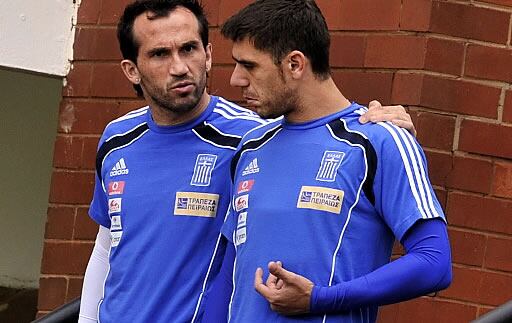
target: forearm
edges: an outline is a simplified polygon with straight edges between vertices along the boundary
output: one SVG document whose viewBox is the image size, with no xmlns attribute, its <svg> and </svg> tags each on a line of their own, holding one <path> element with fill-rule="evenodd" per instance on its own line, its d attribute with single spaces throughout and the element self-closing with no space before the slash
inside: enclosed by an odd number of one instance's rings
<svg viewBox="0 0 512 323">
<path fill-rule="evenodd" d="M 233 268 L 236 252 L 234 245 L 230 242 L 228 242 L 222 266 L 219 273 L 212 284 L 212 288 L 207 298 L 205 305 L 205 311 L 201 323 L 218 323 L 227 322 L 229 305 L 233 287 Z"/>
<path fill-rule="evenodd" d="M 428 220 L 415 224 L 408 233 L 403 242 L 407 252 L 404 256 L 366 275 L 350 281 L 341 283 L 331 287 L 314 287 L 311 300 L 311 311 L 315 313 L 324 313 L 335 312 L 374 305 L 383 305 L 403 301 L 446 288 L 451 283 L 451 265 L 450 248 L 445 225 L 441 220 Z"/>
<path fill-rule="evenodd" d="M 103 296 L 103 288 L 106 277 L 108 273 L 109 265 L 108 258 L 110 239 L 110 230 L 102 226 L 100 226 L 93 250 L 85 273 L 80 304 L 79 323 L 86 323 L 97 322 L 98 318 L 98 306 Z"/>
</svg>

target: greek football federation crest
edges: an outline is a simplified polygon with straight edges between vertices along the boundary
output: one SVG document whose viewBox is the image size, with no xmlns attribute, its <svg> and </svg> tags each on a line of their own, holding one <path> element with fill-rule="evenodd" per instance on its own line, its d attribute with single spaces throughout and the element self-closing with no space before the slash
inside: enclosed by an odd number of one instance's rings
<svg viewBox="0 0 512 323">
<path fill-rule="evenodd" d="M 319 181 L 331 182 L 335 181 L 338 169 L 342 161 L 345 154 L 343 152 L 333 151 L 325 151 L 323 156 L 319 170 L 315 179 Z"/>
<path fill-rule="evenodd" d="M 205 154 L 199 154 L 197 157 L 191 182 L 191 185 L 196 186 L 209 186 L 213 169 L 215 165 L 217 159 L 217 155 Z"/>
</svg>

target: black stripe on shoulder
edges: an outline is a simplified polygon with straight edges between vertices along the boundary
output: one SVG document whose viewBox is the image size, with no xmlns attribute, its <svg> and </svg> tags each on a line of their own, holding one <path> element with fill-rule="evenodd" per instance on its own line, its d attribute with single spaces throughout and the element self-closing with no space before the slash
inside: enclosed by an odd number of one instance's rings
<svg viewBox="0 0 512 323">
<path fill-rule="evenodd" d="M 220 132 L 212 126 L 203 122 L 203 123 L 193 128 L 197 135 L 203 139 L 212 142 L 217 145 L 225 147 L 230 147 L 236 149 L 242 138 L 239 137 L 226 135 Z"/>
<path fill-rule="evenodd" d="M 357 133 L 349 132 L 346 128 L 344 123 L 341 120 L 337 119 L 330 122 L 329 125 L 333 132 L 338 138 L 346 140 L 351 143 L 358 144 L 362 146 L 366 152 L 366 156 L 368 167 L 368 174 L 363 185 L 363 190 L 365 194 L 373 205 L 375 204 L 375 197 L 373 189 L 374 180 L 377 166 L 377 156 L 374 148 L 368 139 Z"/>
<path fill-rule="evenodd" d="M 108 140 L 103 143 L 98 150 L 96 158 L 96 171 L 99 179 L 102 181 L 101 170 L 103 160 L 110 152 L 116 148 L 120 147 L 129 143 L 139 136 L 148 129 L 147 123 L 144 123 L 129 132 L 119 136 L 115 136 Z"/>
<path fill-rule="evenodd" d="M 279 125 L 279 126 L 266 133 L 263 137 L 257 140 L 252 140 L 247 142 L 242 145 L 241 149 L 237 151 L 233 158 L 231 162 L 231 178 L 234 182 L 234 178 L 237 165 L 242 153 L 246 150 L 250 149 L 254 149 L 258 148 L 262 145 L 279 131 L 282 127 L 282 125 Z"/>
</svg>

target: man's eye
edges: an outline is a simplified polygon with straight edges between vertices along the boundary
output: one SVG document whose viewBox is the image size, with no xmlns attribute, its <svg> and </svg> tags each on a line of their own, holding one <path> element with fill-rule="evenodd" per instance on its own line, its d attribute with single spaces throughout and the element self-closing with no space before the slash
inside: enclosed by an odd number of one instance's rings
<svg viewBox="0 0 512 323">
<path fill-rule="evenodd" d="M 183 47 L 183 51 L 187 52 L 188 53 L 192 52 L 195 48 L 195 46 L 193 45 L 186 45 Z"/>
<path fill-rule="evenodd" d="M 163 51 L 163 50 L 161 51 L 156 51 L 152 53 L 152 56 L 157 57 L 163 57 L 167 55 L 167 51 Z"/>
</svg>

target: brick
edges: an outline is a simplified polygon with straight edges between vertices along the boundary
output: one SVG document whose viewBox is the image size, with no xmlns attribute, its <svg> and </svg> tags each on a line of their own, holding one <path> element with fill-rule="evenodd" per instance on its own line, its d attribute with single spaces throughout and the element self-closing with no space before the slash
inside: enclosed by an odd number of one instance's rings
<svg viewBox="0 0 512 323">
<path fill-rule="evenodd" d="M 316 2 L 322 13 L 327 23 L 329 30 L 339 30 L 341 26 L 339 18 L 340 13 L 341 9 L 341 1 L 325 0 L 317 0 Z"/>
<path fill-rule="evenodd" d="M 363 67 L 365 54 L 366 40 L 365 36 L 340 34 L 331 34 L 330 61 L 331 67 Z"/>
<path fill-rule="evenodd" d="M 493 186 L 493 195 L 499 197 L 512 198 L 512 163 L 498 162 L 495 165 L 494 181 Z"/>
<path fill-rule="evenodd" d="M 471 229 L 488 231 L 497 233 L 508 234 L 512 234 L 512 201 L 464 194 L 455 192 L 450 192 L 448 196 L 447 213 L 450 224 Z"/>
<path fill-rule="evenodd" d="M 378 322 L 385 323 L 385 322 L 404 323 L 416 322 L 421 323 L 433 322 L 440 323 L 463 322 L 469 322 L 476 318 L 477 308 L 476 306 L 456 303 L 436 298 L 428 297 L 422 297 L 412 300 L 393 305 L 397 313 L 393 319 L 393 314 L 387 319 L 381 316 Z M 385 306 L 383 310 L 392 306 Z"/>
<path fill-rule="evenodd" d="M 439 202 L 440 203 L 443 210 L 446 210 L 447 202 L 447 196 L 448 192 L 446 190 L 442 189 L 434 189 L 434 191 Z"/>
<path fill-rule="evenodd" d="M 90 172 L 89 173 L 79 172 L 69 172 L 55 171 L 52 175 L 50 190 L 50 202 L 55 203 L 78 204 L 88 204 L 92 196 L 94 179 L 94 173 Z"/>
<path fill-rule="evenodd" d="M 446 185 L 447 178 L 450 173 L 452 169 L 452 158 L 451 154 L 445 153 L 436 152 L 425 150 L 425 154 L 428 162 L 429 177 L 433 185 L 444 186 Z"/>
<path fill-rule="evenodd" d="M 68 274 L 83 275 L 85 271 L 92 249 L 93 243 L 56 242 L 45 242 L 43 250 L 43 258 L 41 268 L 41 272 L 45 274 Z"/>
<path fill-rule="evenodd" d="M 391 93 L 393 73 L 387 72 L 364 72 L 345 70 L 333 70 L 332 75 L 334 80 L 343 93 L 349 100 L 353 100 L 359 102 L 364 105 L 366 105 L 372 100 L 378 100 L 383 104 L 388 104 L 391 100 Z"/>
<path fill-rule="evenodd" d="M 452 3 L 438 1 L 434 1 L 432 9 L 431 24 L 430 31 L 437 33 L 459 37 L 504 44 L 508 43 L 507 42 L 509 28 L 510 13 L 487 8 L 472 6 L 468 4 Z"/>
<path fill-rule="evenodd" d="M 116 33 L 116 29 L 112 28 L 82 28 L 77 28 L 75 36 L 74 56 L 74 60 L 78 61 L 83 60 L 121 60 L 122 56 L 118 44 Z"/>
<path fill-rule="evenodd" d="M 485 235 L 462 231 L 455 229 L 449 229 L 449 236 L 450 242 L 452 249 L 452 262 L 460 264 L 478 266 L 482 266 L 484 258 L 484 255 L 487 238 Z"/>
<path fill-rule="evenodd" d="M 402 5 L 400 21 L 400 30 L 421 31 L 428 31 L 430 26 L 430 20 L 432 5 L 432 0 L 403 0 Z"/>
<path fill-rule="evenodd" d="M 221 35 L 219 29 L 215 29 L 210 32 L 210 37 L 212 45 L 213 50 L 212 51 L 212 59 L 215 65 L 222 64 L 233 64 L 234 62 L 232 55 L 232 42 Z"/>
<path fill-rule="evenodd" d="M 512 295 L 512 276 L 499 273 L 483 273 L 482 275 L 483 277 L 481 285 L 479 289 L 480 303 L 485 304 L 497 306 L 501 305 L 510 300 L 510 295 Z"/>
<path fill-rule="evenodd" d="M 228 0 L 222 0 L 220 1 L 219 10 L 219 24 L 221 24 L 225 22 L 228 18 L 237 13 L 243 8 L 253 2 L 252 0 L 240 0 L 236 1 Z"/>
<path fill-rule="evenodd" d="M 119 64 L 113 64 L 110 63 L 106 64 L 95 64 L 92 73 L 92 81 L 91 96 L 95 97 L 118 98 L 136 98 L 135 90 L 133 89 L 132 84 L 128 81 L 123 73 Z"/>
<path fill-rule="evenodd" d="M 427 70 L 437 72 L 455 75 L 461 75 L 462 71 L 462 66 L 464 58 L 464 45 L 462 42 L 444 39 L 434 38 L 429 38 L 427 42 L 427 50 L 425 62 L 425 67 Z"/>
<path fill-rule="evenodd" d="M 393 81 L 392 95 L 391 99 L 393 104 L 416 105 L 420 104 L 421 99 L 421 95 L 423 84 L 423 75 L 414 73 L 396 72 Z"/>
<path fill-rule="evenodd" d="M 365 54 L 365 67 L 407 68 L 420 69 L 424 67 L 424 62 L 426 50 L 426 38 L 422 37 L 403 35 L 398 36 L 376 35 L 371 35 L 367 37 L 367 44 Z"/>
<path fill-rule="evenodd" d="M 45 229 L 45 239 L 55 239 L 70 240 L 72 239 L 75 216 L 76 211 L 75 208 L 69 207 L 49 207 L 47 213 L 47 217 Z"/>
<path fill-rule="evenodd" d="M 66 302 L 70 302 L 81 295 L 83 280 L 82 278 L 69 278 L 68 283 L 68 287 L 66 297 Z"/>
<path fill-rule="evenodd" d="M 85 97 L 89 96 L 91 91 L 91 87 L 92 65 L 89 64 L 73 63 L 71 68 L 66 78 L 66 84 L 63 88 L 62 92 L 64 97 Z"/>
<path fill-rule="evenodd" d="M 486 155 L 507 158 L 512 158 L 512 146 L 509 141 L 512 137 L 512 127 L 508 126 L 471 120 L 463 120 L 460 129 L 459 150 Z"/>
<path fill-rule="evenodd" d="M 81 137 L 65 136 L 59 135 L 56 139 L 54 147 L 54 151 L 53 162 L 54 167 L 59 168 L 78 169 L 81 163 L 83 147 L 83 141 Z"/>
<path fill-rule="evenodd" d="M 118 116 L 121 116 L 126 114 L 131 111 L 148 105 L 148 103 L 142 98 L 137 98 L 136 100 L 128 101 L 121 101 L 120 103 Z"/>
<path fill-rule="evenodd" d="M 512 66 L 512 50 L 478 45 L 470 44 L 467 50 L 465 70 L 465 75 L 480 78 L 508 82 L 512 82 L 512 68 L 504 68 L 508 66 Z"/>
<path fill-rule="evenodd" d="M 512 263 L 510 260 L 512 253 L 512 238 L 505 238 L 489 237 L 486 250 L 485 257 L 485 267 L 490 269 L 494 269 L 502 271 L 507 271 L 512 273 Z"/>
<path fill-rule="evenodd" d="M 448 151 L 452 151 L 455 128 L 456 117 L 425 112 L 418 112 L 416 126 L 418 133 L 417 139 L 423 147 L 439 148 Z"/>
<path fill-rule="evenodd" d="M 68 115 L 60 126 L 61 130 L 65 127 L 67 129 L 66 133 L 81 134 L 101 134 L 107 124 L 119 115 L 119 103 L 114 101 L 108 102 L 80 101 L 70 100 L 62 101 L 61 108 L 61 115 L 64 113 Z"/>
<path fill-rule="evenodd" d="M 209 89 L 210 94 L 216 95 L 220 95 L 224 97 L 229 100 L 236 101 L 242 100 L 241 89 L 230 86 L 230 80 L 233 70 L 233 66 L 227 67 L 217 67 L 211 71 L 211 85 Z"/>
<path fill-rule="evenodd" d="M 506 97 L 503 110 L 503 121 L 507 122 L 512 123 L 512 91 L 507 91 L 506 93 Z"/>
<path fill-rule="evenodd" d="M 501 89 L 474 83 L 425 75 L 423 85 L 421 100 L 421 105 L 445 111 L 476 116 L 492 118 L 497 118 L 497 108 L 501 93 Z"/>
<path fill-rule="evenodd" d="M 103 0 L 102 3 L 100 15 L 100 21 L 99 19 L 100 24 L 108 25 L 112 24 L 116 25 L 125 8 L 129 3 L 133 2 L 133 0 L 118 0 L 114 1 L 110 0 Z"/>
<path fill-rule="evenodd" d="M 451 286 L 447 289 L 439 293 L 440 296 L 453 299 L 467 301 L 472 301 L 476 303 L 482 303 L 480 297 L 479 291 L 482 283 L 483 277 L 482 279 L 483 274 L 480 269 L 464 268 L 453 266 L 452 269 L 452 281 Z"/>
<path fill-rule="evenodd" d="M 218 26 L 219 24 L 219 8 L 221 0 L 203 0 L 201 2 L 203 6 L 204 11 L 207 18 L 210 26 Z"/>
<path fill-rule="evenodd" d="M 101 0 L 88 0 L 86 1 L 82 1 L 78 10 L 78 18 L 77 20 L 79 24 L 95 24 L 98 22 L 100 11 L 101 4 Z"/>
<path fill-rule="evenodd" d="M 67 282 L 66 278 L 62 277 L 42 277 L 39 281 L 38 310 L 52 310 L 65 303 L 65 298 L 67 286 Z"/>
<path fill-rule="evenodd" d="M 344 30 L 399 30 L 401 0 L 341 0 L 341 14 L 339 15 L 340 23 L 340 28 Z"/>
<path fill-rule="evenodd" d="M 99 137 L 88 137 L 84 138 L 84 144 L 83 155 L 82 160 L 80 165 L 81 169 L 90 170 L 95 170 L 96 165 L 95 164 L 96 158 L 96 154 L 98 146 L 99 141 Z"/>
<path fill-rule="evenodd" d="M 77 214 L 74 235 L 74 240 L 89 240 L 94 241 L 98 232 L 98 224 L 92 220 L 88 214 L 88 208 L 80 208 L 77 210 Z"/>
<path fill-rule="evenodd" d="M 490 193 L 491 183 L 493 175 L 493 171 L 492 162 L 490 161 L 475 159 L 467 157 L 457 156 L 453 158 L 453 166 L 447 178 L 446 186 L 449 188 L 459 189 L 472 192 L 483 193 Z"/>
</svg>

